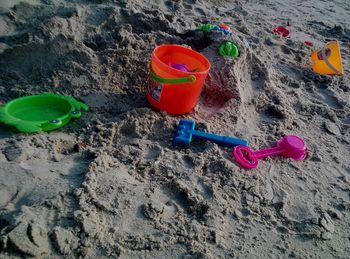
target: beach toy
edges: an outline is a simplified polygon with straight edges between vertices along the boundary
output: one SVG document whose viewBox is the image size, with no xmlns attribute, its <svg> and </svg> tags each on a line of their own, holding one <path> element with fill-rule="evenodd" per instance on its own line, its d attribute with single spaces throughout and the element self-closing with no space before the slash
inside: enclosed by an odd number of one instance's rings
<svg viewBox="0 0 350 259">
<path fill-rule="evenodd" d="M 208 32 L 212 30 L 214 30 L 212 29 L 216 26 L 215 25 L 209 24 L 205 24 L 201 26 L 199 30 L 203 31 L 204 32 Z"/>
<path fill-rule="evenodd" d="M 222 33 L 226 36 L 230 36 L 232 35 L 232 31 L 231 31 L 230 27 L 229 27 L 226 25 L 223 25 L 219 26 L 214 26 L 212 30 L 214 31 L 218 31 Z M 222 26 L 224 27 L 221 27 Z"/>
<path fill-rule="evenodd" d="M 204 32 L 208 32 L 214 30 L 212 31 L 217 31 L 222 32 L 225 36 L 229 36 L 232 35 L 232 31 L 230 27 L 228 25 L 222 24 L 218 26 L 216 25 L 208 24 L 204 24 L 198 29 Z"/>
<path fill-rule="evenodd" d="M 315 51 L 310 55 L 310 58 L 313 64 L 312 65 L 312 71 L 323 75 L 336 75 L 341 76 L 343 75 L 342 58 L 341 59 L 340 45 L 338 41 L 331 41 L 333 42 L 328 42 L 323 48 Z"/>
<path fill-rule="evenodd" d="M 225 136 L 221 136 L 204 132 L 198 131 L 195 130 L 195 122 L 187 120 L 180 120 L 179 124 L 177 128 L 175 136 L 173 140 L 173 145 L 174 147 L 178 145 L 185 147 L 189 147 L 191 143 L 193 138 L 210 141 L 222 146 L 229 147 L 233 147 L 238 145 L 247 146 L 248 142 L 244 140 L 236 138 Z"/>
<path fill-rule="evenodd" d="M 231 32 L 232 31 L 230 27 L 228 25 L 224 24 L 220 24 L 219 27 L 220 28 L 223 30 Z"/>
<path fill-rule="evenodd" d="M 185 72 L 189 72 L 189 69 L 188 69 L 186 64 L 177 64 L 169 63 L 168 65 L 175 69 Z"/>
<path fill-rule="evenodd" d="M 277 26 L 277 27 L 273 29 L 273 33 L 280 36 L 285 37 L 289 37 L 290 35 L 290 33 L 288 29 L 282 26 Z"/>
<path fill-rule="evenodd" d="M 0 122 L 16 127 L 19 131 L 27 133 L 33 133 L 41 131 L 50 131 L 64 126 L 73 118 L 79 118 L 81 115 L 81 111 L 88 111 L 88 106 L 83 103 L 76 101 L 73 97 L 47 93 L 43 94 L 30 96 L 15 99 L 9 102 L 4 106 L 0 108 Z"/>
<path fill-rule="evenodd" d="M 210 68 L 210 63 L 203 55 L 191 49 L 177 45 L 162 45 L 154 49 L 152 56 L 152 59 L 150 67 L 150 79 L 148 90 L 146 97 L 151 106 L 158 110 L 167 112 L 173 115 L 180 115 L 188 113 L 194 108 L 197 103 L 202 87 Z M 179 65 L 186 64 L 187 71 L 176 69 L 167 64 L 175 64 Z"/>
<path fill-rule="evenodd" d="M 250 148 L 243 146 L 239 146 L 235 147 L 232 154 L 236 160 L 239 165 L 246 169 L 252 169 L 258 167 L 259 160 L 271 156 L 276 156 L 278 155 L 295 160 L 305 160 L 307 153 L 307 148 L 305 143 L 302 139 L 297 136 L 293 135 L 288 135 L 277 142 L 277 147 L 275 147 L 254 152 Z"/>
<path fill-rule="evenodd" d="M 233 42 L 227 41 L 223 43 L 219 46 L 219 47 L 218 51 L 219 55 L 225 57 L 223 56 L 228 56 L 234 58 L 238 57 L 239 56 L 239 52 L 238 48 Z"/>
<path fill-rule="evenodd" d="M 304 41 L 304 45 L 308 46 L 309 47 L 313 47 L 313 43 L 310 41 Z"/>
</svg>

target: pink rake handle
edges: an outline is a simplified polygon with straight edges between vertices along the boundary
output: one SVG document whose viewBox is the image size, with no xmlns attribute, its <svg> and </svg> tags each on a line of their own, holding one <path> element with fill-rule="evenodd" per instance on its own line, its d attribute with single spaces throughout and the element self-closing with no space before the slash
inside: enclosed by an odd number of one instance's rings
<svg viewBox="0 0 350 259">
<path fill-rule="evenodd" d="M 258 167 L 259 160 L 271 156 L 275 156 L 280 155 L 286 158 L 290 158 L 297 161 L 306 159 L 307 153 L 307 147 L 303 139 L 297 136 L 293 135 L 288 135 L 283 138 L 278 142 L 276 147 L 266 149 L 254 152 L 250 148 L 243 146 L 239 146 L 235 147 L 232 153 L 238 164 L 244 168 L 248 169 L 252 169 Z"/>
<path fill-rule="evenodd" d="M 260 159 L 262 159 L 271 156 L 276 156 L 280 155 L 284 153 L 284 149 L 280 147 L 273 147 L 275 148 L 270 148 L 254 152 L 252 152 L 255 158 Z"/>
</svg>

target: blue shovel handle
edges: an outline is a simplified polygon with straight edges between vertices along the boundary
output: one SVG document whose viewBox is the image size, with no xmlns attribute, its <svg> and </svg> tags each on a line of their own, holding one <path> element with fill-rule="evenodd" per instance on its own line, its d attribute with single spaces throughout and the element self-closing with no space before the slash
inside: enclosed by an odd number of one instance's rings
<svg viewBox="0 0 350 259">
<path fill-rule="evenodd" d="M 218 144 L 219 145 L 227 147 L 232 147 L 240 145 L 244 146 L 248 146 L 248 141 L 237 138 L 230 137 L 226 136 L 221 136 L 209 133 L 194 130 L 190 130 L 188 131 L 192 133 L 192 137 L 203 140 L 206 140 L 211 141 Z"/>
</svg>

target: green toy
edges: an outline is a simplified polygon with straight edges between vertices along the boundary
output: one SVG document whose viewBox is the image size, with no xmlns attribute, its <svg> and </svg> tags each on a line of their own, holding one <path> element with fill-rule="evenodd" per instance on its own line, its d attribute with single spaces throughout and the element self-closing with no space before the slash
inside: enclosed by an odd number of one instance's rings
<svg viewBox="0 0 350 259">
<path fill-rule="evenodd" d="M 203 25 L 198 29 L 204 32 L 208 32 L 214 29 L 215 25 L 209 24 L 205 24 Z"/>
<path fill-rule="evenodd" d="M 31 133 L 42 131 L 51 131 L 62 127 L 68 123 L 73 118 L 79 118 L 81 115 L 81 111 L 88 111 L 88 107 L 86 104 L 79 102 L 72 97 L 54 94 L 47 93 L 43 94 L 30 96 L 15 99 L 9 102 L 4 106 L 0 108 L 0 122 L 16 127 L 20 132 Z"/>
<path fill-rule="evenodd" d="M 227 41 L 225 42 L 223 42 L 219 47 L 218 52 L 220 56 L 228 56 L 234 58 L 238 57 L 239 56 L 239 52 L 238 48 L 233 42 Z"/>
</svg>

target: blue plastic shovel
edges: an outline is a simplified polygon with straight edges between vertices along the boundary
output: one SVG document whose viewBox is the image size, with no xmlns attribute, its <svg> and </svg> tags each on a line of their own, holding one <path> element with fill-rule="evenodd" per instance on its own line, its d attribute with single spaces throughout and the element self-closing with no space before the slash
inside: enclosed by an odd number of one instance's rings
<svg viewBox="0 0 350 259">
<path fill-rule="evenodd" d="M 248 146 L 248 141 L 236 138 L 225 136 L 221 136 L 213 134 L 203 132 L 195 130 L 195 122 L 187 120 L 180 120 L 179 124 L 177 128 L 175 136 L 173 140 L 173 145 L 174 147 L 178 145 L 185 147 L 189 147 L 192 141 L 192 138 L 203 140 L 211 141 L 219 145 L 226 147 L 232 147 L 240 145 L 244 146 Z"/>
</svg>

